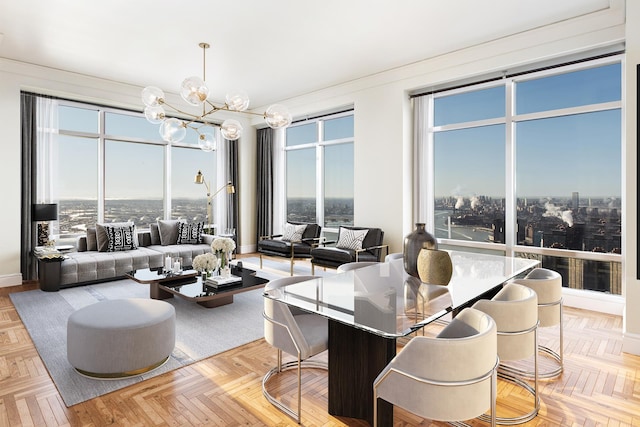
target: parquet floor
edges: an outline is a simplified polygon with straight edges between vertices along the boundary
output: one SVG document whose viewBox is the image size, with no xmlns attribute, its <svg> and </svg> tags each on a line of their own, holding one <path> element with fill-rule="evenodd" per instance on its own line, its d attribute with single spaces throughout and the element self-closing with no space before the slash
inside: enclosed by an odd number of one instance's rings
<svg viewBox="0 0 640 427">
<path fill-rule="evenodd" d="M 261 392 L 261 378 L 275 363 L 276 353 L 263 339 L 129 387 L 68 408 L 63 403 L 9 297 L 8 293 L 34 289 L 34 284 L 10 288 L 0 288 L 0 426 L 283 426 L 296 426 L 295 422 L 267 403 Z M 565 308 L 565 372 L 558 380 L 540 382 L 541 409 L 537 418 L 524 425 L 529 426 L 640 426 L 640 357 L 622 353 L 622 321 L 621 317 Z M 327 392 L 326 371 L 308 370 L 303 377 L 303 426 L 366 426 L 366 422 L 345 418 L 337 418 L 327 414 Z M 508 384 L 499 381 L 498 414 L 503 415 L 528 408 L 532 400 Z M 420 419 L 405 411 L 395 408 L 395 426 L 438 426 L 443 424 Z M 273 384 L 287 399 L 295 392 L 295 373 Z M 554 335 L 542 329 L 540 341 L 552 339 Z M 485 425 L 478 421 L 471 421 L 471 425 Z"/>
</svg>

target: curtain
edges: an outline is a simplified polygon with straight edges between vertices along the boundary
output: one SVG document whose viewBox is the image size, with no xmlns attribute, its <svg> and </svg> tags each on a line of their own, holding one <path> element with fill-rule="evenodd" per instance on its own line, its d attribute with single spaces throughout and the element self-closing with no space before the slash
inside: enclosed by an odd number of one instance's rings
<svg viewBox="0 0 640 427">
<path fill-rule="evenodd" d="M 39 203 L 55 203 L 58 198 L 55 190 L 57 177 L 57 130 L 58 124 L 57 101 L 49 97 L 30 93 L 21 92 L 21 147 L 22 151 L 21 160 L 21 209 L 22 213 L 21 234 L 21 272 L 24 280 L 37 280 L 37 264 L 30 253 L 36 245 L 36 238 L 35 225 L 32 220 L 32 205 Z M 57 226 L 55 222 L 50 234 L 57 234 Z"/>
<path fill-rule="evenodd" d="M 21 97 L 21 214 L 22 221 L 21 226 L 21 253 L 20 257 L 22 278 L 26 280 L 37 280 L 37 264 L 31 253 L 36 241 L 35 226 L 32 221 L 32 206 L 36 201 L 36 172 L 35 163 L 37 134 L 36 111 L 37 96 L 33 94 L 22 92 Z"/>
<path fill-rule="evenodd" d="M 428 200 L 426 196 L 429 192 L 425 185 L 433 185 L 434 175 L 433 167 L 429 167 L 427 159 L 432 157 L 430 153 L 433 153 L 433 143 L 428 134 L 427 109 L 429 100 L 427 96 L 413 98 L 413 120 L 414 126 L 413 133 L 414 149 L 413 200 L 415 201 L 413 214 L 414 222 L 421 222 L 426 223 L 428 230 L 434 231 L 433 215 L 429 215 L 430 206 L 433 206 L 433 200 Z"/>
<path fill-rule="evenodd" d="M 262 236 L 273 235 L 273 189 L 274 185 L 273 162 L 273 128 L 257 129 L 257 163 L 256 167 L 257 173 L 257 201 L 256 205 L 257 209 L 257 231 L 256 242 Z"/>
<path fill-rule="evenodd" d="M 240 240 L 239 218 L 238 201 L 239 190 L 240 188 L 238 179 L 239 175 L 238 170 L 238 140 L 232 141 L 225 140 L 227 147 L 227 155 L 225 158 L 226 162 L 227 176 L 226 182 L 231 182 L 235 188 L 235 193 L 227 194 L 227 199 L 225 220 L 227 228 L 235 229 L 235 234 L 236 246 Z M 238 247 L 237 253 L 240 252 Z"/>
</svg>

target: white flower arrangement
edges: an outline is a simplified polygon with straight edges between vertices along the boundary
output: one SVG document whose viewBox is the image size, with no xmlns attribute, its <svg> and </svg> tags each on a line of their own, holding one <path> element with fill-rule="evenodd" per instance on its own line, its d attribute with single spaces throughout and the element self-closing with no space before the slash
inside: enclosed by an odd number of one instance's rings
<svg viewBox="0 0 640 427">
<path fill-rule="evenodd" d="M 225 237 L 223 238 L 218 237 L 214 239 L 211 245 L 212 250 L 216 252 L 220 252 L 227 253 L 231 252 L 237 247 L 233 239 Z"/>
<path fill-rule="evenodd" d="M 209 271 L 217 268 L 218 264 L 218 260 L 216 256 L 212 253 L 206 253 L 198 255 L 193 259 L 192 264 L 193 268 L 199 271 Z"/>
</svg>

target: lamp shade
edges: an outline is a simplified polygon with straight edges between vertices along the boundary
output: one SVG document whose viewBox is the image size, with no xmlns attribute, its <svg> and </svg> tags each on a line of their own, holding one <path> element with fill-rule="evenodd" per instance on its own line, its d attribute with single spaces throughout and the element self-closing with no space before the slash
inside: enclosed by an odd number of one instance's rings
<svg viewBox="0 0 640 427">
<path fill-rule="evenodd" d="M 32 219 L 34 221 L 50 221 L 58 219 L 58 204 L 54 203 L 50 204 L 33 204 Z"/>
</svg>

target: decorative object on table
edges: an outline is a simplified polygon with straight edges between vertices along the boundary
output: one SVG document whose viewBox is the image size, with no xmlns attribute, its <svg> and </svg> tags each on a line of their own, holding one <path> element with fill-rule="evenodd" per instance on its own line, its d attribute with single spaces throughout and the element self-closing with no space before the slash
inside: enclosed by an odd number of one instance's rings
<svg viewBox="0 0 640 427">
<path fill-rule="evenodd" d="M 210 232 L 211 228 L 212 212 L 212 201 L 214 197 L 224 189 L 226 189 L 228 194 L 235 194 L 235 188 L 231 181 L 228 182 L 217 190 L 211 195 L 210 188 L 210 183 L 207 183 L 201 170 L 198 171 L 194 179 L 194 183 L 199 184 L 204 184 L 206 189 L 207 199 L 207 232 Z"/>
<path fill-rule="evenodd" d="M 213 127 L 219 127 L 223 138 L 230 140 L 236 140 L 241 137 L 243 129 L 241 123 L 234 119 L 226 119 L 220 124 L 213 123 L 209 116 L 219 111 L 234 112 L 243 112 L 243 114 L 262 115 L 267 125 L 275 129 L 287 127 L 291 124 L 292 117 L 287 108 L 279 104 L 270 105 L 263 114 L 248 111 L 250 101 L 246 93 L 239 91 L 232 92 L 227 94 L 223 105 L 217 105 L 209 100 L 210 91 L 206 83 L 206 50 L 211 46 L 203 41 L 198 45 L 203 51 L 203 74 L 202 78 L 195 76 L 184 79 L 180 88 L 180 93 L 183 100 L 190 105 L 202 108 L 202 115 L 185 113 L 183 108 L 176 108 L 168 103 L 163 92 L 160 88 L 152 86 L 145 87 L 142 91 L 142 100 L 145 105 L 144 115 L 151 124 L 160 124 L 160 135 L 166 142 L 180 142 L 186 135 L 187 128 L 193 129 L 198 135 L 198 145 L 204 151 L 212 151 L 216 145 L 216 139 Z M 185 120 L 166 117 L 164 106 L 189 117 Z"/>
<path fill-rule="evenodd" d="M 211 245 L 213 251 L 218 259 L 219 269 L 219 275 L 225 277 L 230 277 L 230 267 L 229 262 L 231 258 L 231 253 L 236 247 L 234 240 L 230 238 L 226 237 L 219 237 L 215 238 Z"/>
<path fill-rule="evenodd" d="M 423 248 L 432 249 L 437 249 L 437 241 L 432 235 L 425 230 L 425 223 L 416 223 L 416 229 L 405 237 L 404 242 L 403 254 L 404 268 L 408 274 L 415 277 L 419 277 L 417 263 L 419 253 Z"/>
<path fill-rule="evenodd" d="M 183 268 L 183 261 L 182 257 L 178 256 L 174 256 L 176 257 L 172 257 L 172 264 L 171 272 L 174 273 L 181 273 Z"/>
<path fill-rule="evenodd" d="M 218 260 L 216 256 L 212 253 L 206 253 L 198 255 L 193 259 L 192 263 L 192 267 L 202 273 L 204 278 L 211 276 L 213 271 L 217 268 L 218 264 Z"/>
<path fill-rule="evenodd" d="M 55 203 L 50 203 L 48 204 L 36 204 L 32 205 L 32 221 L 37 223 L 37 246 L 45 246 L 49 240 L 49 221 L 54 221 L 58 219 L 58 205 Z"/>
<path fill-rule="evenodd" d="M 213 276 L 205 280 L 205 284 L 214 288 L 219 288 L 233 285 L 242 284 L 242 279 L 241 277 L 229 274 L 228 278 L 220 275 L 218 276 Z"/>
<path fill-rule="evenodd" d="M 428 284 L 435 285 L 448 285 L 453 273 L 453 268 L 451 259 L 449 253 L 445 251 L 434 249 L 428 249 L 424 248 L 419 251 L 417 262 L 418 273 L 421 281 Z"/>
</svg>

